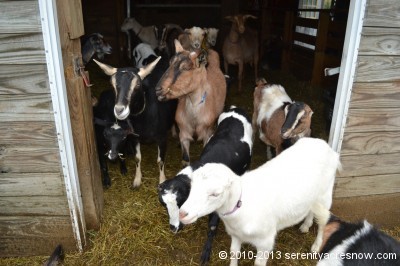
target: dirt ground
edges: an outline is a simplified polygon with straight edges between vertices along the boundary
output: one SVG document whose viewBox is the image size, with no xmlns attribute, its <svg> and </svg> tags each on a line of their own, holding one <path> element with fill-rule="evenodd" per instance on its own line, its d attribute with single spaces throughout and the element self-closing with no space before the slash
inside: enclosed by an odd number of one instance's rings
<svg viewBox="0 0 400 266">
<path fill-rule="evenodd" d="M 132 157 L 128 157 L 128 174 L 124 176 L 120 174 L 118 164 L 110 164 L 110 175 L 112 179 L 112 187 L 105 191 L 105 205 L 103 222 L 99 231 L 89 231 L 87 237 L 87 245 L 83 253 L 68 253 L 65 258 L 64 265 L 198 265 L 201 251 L 206 237 L 207 225 L 207 217 L 202 218 L 194 224 L 187 226 L 179 233 L 173 234 L 169 228 L 167 213 L 158 201 L 157 190 L 158 181 L 157 150 L 156 145 L 142 145 L 142 158 L 143 181 L 141 187 L 132 191 L 131 186 L 135 169 Z M 304 101 L 308 103 L 314 111 L 313 120 L 313 136 L 327 140 L 328 136 L 324 114 L 324 101 L 322 97 L 322 88 L 312 88 L 306 83 L 299 82 L 292 76 L 283 74 L 278 71 L 264 71 L 259 73 L 271 83 L 278 83 L 283 85 L 292 99 Z M 269 265 L 315 265 L 316 260 L 310 259 L 293 258 L 300 255 L 307 256 L 316 235 L 316 228 L 313 226 L 308 234 L 299 233 L 298 227 L 289 228 L 280 232 L 276 240 L 273 259 L 269 261 Z M 252 111 L 252 95 L 254 87 L 254 80 L 251 71 L 247 71 L 244 86 L 244 92 L 238 95 L 235 81 L 229 90 L 226 106 L 233 104 L 244 107 L 251 116 Z M 218 229 L 218 233 L 214 241 L 212 257 L 209 265 L 228 265 L 230 260 L 219 258 L 220 252 L 229 252 L 230 238 L 226 233 L 222 222 Z M 178 140 L 171 137 L 168 146 L 166 161 L 166 177 L 173 177 L 181 168 L 181 153 Z M 15 259 L 0 259 L 0 265 L 40 265 L 48 258 L 42 257 L 32 257 Z M 254 144 L 254 155 L 252 161 L 252 169 L 257 167 L 266 161 L 266 146 L 257 139 Z M 94 94 L 98 95 L 102 89 L 110 87 L 108 78 L 101 73 L 91 72 Z M 190 150 L 192 160 L 197 160 L 202 148 L 200 143 L 193 143 Z M 247 257 L 256 252 L 252 246 L 244 245 L 242 249 Z M 395 229 L 383 228 L 390 234 L 399 239 L 400 235 L 400 228 Z M 253 265 L 253 260 L 240 260 L 240 265 Z"/>
</svg>

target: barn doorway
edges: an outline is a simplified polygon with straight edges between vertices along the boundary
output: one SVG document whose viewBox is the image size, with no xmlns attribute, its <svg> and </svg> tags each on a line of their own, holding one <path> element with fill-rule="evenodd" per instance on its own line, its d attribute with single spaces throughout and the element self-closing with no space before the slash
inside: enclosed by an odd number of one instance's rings
<svg viewBox="0 0 400 266">
<path fill-rule="evenodd" d="M 129 13 L 145 26 L 154 24 L 173 23 L 180 24 L 184 28 L 193 26 L 210 27 L 220 27 L 217 50 L 221 49 L 221 45 L 230 28 L 229 22 L 223 17 L 241 12 L 255 15 L 259 19 L 250 22 L 249 26 L 259 30 L 261 51 L 259 76 L 264 77 L 271 83 L 278 83 L 283 85 L 292 99 L 306 102 L 314 109 L 313 124 L 314 136 L 328 140 L 330 122 L 327 118 L 328 110 L 332 113 L 333 105 L 323 96 L 326 89 L 336 90 L 338 76 L 325 77 L 323 68 L 334 68 L 339 66 L 343 41 L 332 41 L 333 38 L 344 38 L 346 26 L 344 18 L 331 19 L 339 14 L 347 14 L 349 8 L 339 8 L 339 1 L 332 1 L 328 9 L 316 1 L 314 6 L 306 6 L 297 0 L 283 1 L 274 0 L 256 1 L 211 1 L 205 0 L 193 2 L 189 1 L 170 1 L 166 4 L 155 1 L 106 1 L 82 0 L 82 6 L 85 34 L 100 32 L 113 48 L 113 54 L 105 56 L 102 62 L 117 67 L 134 65 L 129 57 L 128 36 L 119 29 Z M 132 191 L 131 186 L 135 168 L 134 164 L 128 155 L 128 175 L 120 174 L 118 165 L 110 165 L 110 174 L 112 178 L 112 187 L 104 191 L 104 218 L 102 223 L 103 229 L 98 235 L 108 239 L 107 232 L 113 232 L 115 239 L 129 239 L 126 243 L 113 245 L 113 254 L 132 253 L 133 259 L 159 257 L 160 264 L 168 264 L 171 258 L 168 254 L 178 257 L 183 261 L 198 260 L 207 225 L 203 220 L 199 225 L 202 229 L 190 231 L 171 240 L 165 211 L 157 200 L 158 171 L 156 164 L 157 147 L 153 145 L 142 145 L 142 156 L 143 182 L 140 188 Z M 250 116 L 252 112 L 254 80 L 252 67 L 246 66 L 243 93 L 237 93 L 237 80 L 233 79 L 228 94 L 226 106 L 234 104 L 245 108 Z M 174 177 L 181 168 L 181 153 L 177 140 L 171 137 L 168 146 L 166 164 L 166 178 Z M 109 77 L 104 74 L 95 63 L 89 62 L 86 67 L 91 79 L 93 95 L 98 96 L 102 91 L 111 88 Z M 259 142 L 254 144 L 254 155 L 251 167 L 257 167 L 266 160 L 265 146 Z M 197 159 L 202 149 L 202 145 L 193 143 L 191 149 L 192 161 Z M 313 31 L 295 31 L 298 26 L 315 29 L 316 35 L 309 34 Z M 322 40 L 318 39 L 322 32 L 321 27 L 325 31 L 325 48 L 320 47 Z M 196 246 L 187 247 L 187 237 L 194 241 L 200 239 Z M 318 13 L 323 15 L 310 17 L 306 15 L 300 16 L 300 8 L 303 13 Z M 300 45 L 299 42 L 314 45 L 313 49 Z M 319 83 L 313 83 L 313 77 L 319 77 Z M 228 245 L 225 238 L 219 244 Z M 232 75 L 234 78 L 236 69 L 232 67 Z M 145 244 L 140 241 L 144 239 L 149 240 Z M 161 245 L 163 252 L 157 251 Z M 197 14 L 208 14 L 201 17 Z M 342 0 L 343 4 L 350 2 Z M 130 246 L 137 242 L 137 246 Z"/>
</svg>

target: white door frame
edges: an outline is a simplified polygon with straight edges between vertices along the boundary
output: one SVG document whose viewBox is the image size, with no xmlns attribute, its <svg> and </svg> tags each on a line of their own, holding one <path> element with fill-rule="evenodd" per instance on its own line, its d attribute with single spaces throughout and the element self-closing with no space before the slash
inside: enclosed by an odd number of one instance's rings
<svg viewBox="0 0 400 266">
<path fill-rule="evenodd" d="M 58 142 L 67 197 L 70 213 L 73 231 L 78 249 L 82 251 L 86 241 L 85 234 L 86 230 L 83 207 L 79 183 L 75 154 L 73 143 L 73 138 L 69 112 L 66 86 L 59 33 L 57 12 L 56 5 L 56 0 L 39 0 L 39 5 L 46 59 L 49 83 L 53 107 Z"/>
<path fill-rule="evenodd" d="M 354 81 L 359 47 L 367 0 L 351 0 L 348 15 L 345 38 L 338 82 L 334 108 L 329 138 L 329 144 L 335 151 L 340 152 L 346 123 L 348 114 L 348 110 Z"/>
</svg>

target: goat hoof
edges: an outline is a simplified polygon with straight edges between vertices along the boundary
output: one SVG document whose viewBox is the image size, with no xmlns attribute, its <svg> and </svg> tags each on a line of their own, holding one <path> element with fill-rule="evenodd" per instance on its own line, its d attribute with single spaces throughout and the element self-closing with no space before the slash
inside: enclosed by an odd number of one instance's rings
<svg viewBox="0 0 400 266">
<path fill-rule="evenodd" d="M 320 244 L 318 243 L 313 243 L 313 244 L 311 248 L 311 252 L 315 253 L 319 252 L 320 248 Z"/>
<path fill-rule="evenodd" d="M 299 229 L 300 231 L 300 232 L 304 233 L 308 233 L 309 231 L 309 227 L 307 227 L 307 226 L 303 224 L 304 225 L 301 225 Z"/>
<path fill-rule="evenodd" d="M 134 180 L 132 186 L 133 189 L 138 188 L 141 184 L 141 180 Z"/>
<path fill-rule="evenodd" d="M 128 172 L 126 168 L 122 169 L 120 170 L 122 171 L 120 171 L 122 175 L 126 175 L 127 173 Z"/>
<path fill-rule="evenodd" d="M 111 180 L 109 179 L 104 179 L 103 182 L 103 188 L 107 189 L 111 187 Z"/>
</svg>

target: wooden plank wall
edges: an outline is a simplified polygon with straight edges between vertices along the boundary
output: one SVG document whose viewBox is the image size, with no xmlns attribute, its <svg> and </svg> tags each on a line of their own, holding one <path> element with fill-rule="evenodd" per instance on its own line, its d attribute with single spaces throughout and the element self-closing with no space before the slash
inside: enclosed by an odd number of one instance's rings
<svg viewBox="0 0 400 266">
<path fill-rule="evenodd" d="M 0 18 L 0 202 L 0 256 L 48 255 L 58 243 L 62 243 L 67 249 L 76 249 L 72 229 L 60 160 L 58 145 L 51 100 L 40 21 L 38 1 L 30 1 L 0 1 L 0 9 L 2 14 Z"/>
<path fill-rule="evenodd" d="M 363 26 L 355 77 L 341 152 L 341 158 L 344 170 L 338 179 L 335 194 L 335 198 L 375 195 L 385 195 L 397 193 L 397 201 L 400 197 L 400 0 L 368 0 L 366 14 Z M 396 209 L 397 221 L 400 222 L 400 212 Z"/>
</svg>

